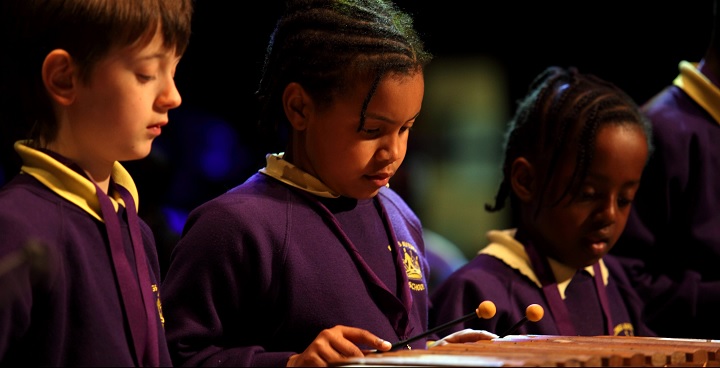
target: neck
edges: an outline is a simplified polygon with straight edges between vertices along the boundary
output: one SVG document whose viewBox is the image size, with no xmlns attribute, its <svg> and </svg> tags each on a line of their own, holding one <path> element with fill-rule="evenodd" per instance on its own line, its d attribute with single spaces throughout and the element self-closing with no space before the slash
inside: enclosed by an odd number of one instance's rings
<svg viewBox="0 0 720 368">
<path fill-rule="evenodd" d="M 56 153 L 77 166 L 83 171 L 88 178 L 94 182 L 107 194 L 111 175 L 114 163 L 106 163 L 84 157 L 81 155 L 75 154 L 72 150 L 64 149 L 63 145 L 55 143 L 51 143 L 47 145 L 47 149 Z"/>
<path fill-rule="evenodd" d="M 307 157 L 304 150 L 305 145 L 303 133 L 295 133 L 292 138 L 283 157 L 285 161 L 289 162 L 298 168 L 319 179 L 312 167 L 308 163 Z"/>
<path fill-rule="evenodd" d="M 106 194 L 108 194 L 109 184 L 110 180 L 110 176 L 108 175 L 104 176 L 103 178 L 97 179 L 88 171 L 86 169 L 85 172 L 92 181 L 96 183 L 101 190 Z"/>
</svg>

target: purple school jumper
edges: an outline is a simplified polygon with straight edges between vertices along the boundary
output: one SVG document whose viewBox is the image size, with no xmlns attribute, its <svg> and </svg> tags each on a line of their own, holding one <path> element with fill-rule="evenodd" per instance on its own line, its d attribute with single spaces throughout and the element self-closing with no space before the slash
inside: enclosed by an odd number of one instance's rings
<svg viewBox="0 0 720 368">
<path fill-rule="evenodd" d="M 611 253 L 627 258 L 624 262 L 635 287 L 647 304 L 647 324 L 661 336 L 683 338 L 718 338 L 720 299 L 720 93 L 718 76 L 711 75 L 702 65 L 680 62 L 680 74 L 675 82 L 648 101 L 643 108 L 653 123 L 655 152 L 644 172 L 624 233 Z"/>
<path fill-rule="evenodd" d="M 488 300 L 493 302 L 497 309 L 496 315 L 489 319 L 474 318 L 463 324 L 454 325 L 438 335 L 443 335 L 466 328 L 480 329 L 502 335 L 525 316 L 526 308 L 532 304 L 537 304 L 544 308 L 544 316 L 539 322 L 528 322 L 511 334 L 569 335 L 560 330 L 557 319 L 539 283 L 539 278 L 521 244 L 513 239 L 514 231 L 491 231 L 488 235 L 492 243 L 465 265 L 456 271 L 431 294 L 430 327 L 437 326 L 473 312 L 481 302 Z M 609 326 L 613 335 L 655 336 L 642 323 L 640 317 L 642 302 L 634 292 L 619 265 L 613 257 L 607 256 L 601 260 L 608 272 L 602 271 L 606 278 L 605 286 L 611 319 L 611 326 L 606 325 L 601 304 L 598 299 L 593 277 L 584 270 L 582 277 L 575 275 L 564 290 L 565 296 L 564 302 L 574 335 L 609 335 Z"/>
<path fill-rule="evenodd" d="M 0 283 L 0 366 L 131 366 L 144 365 L 136 361 L 130 328 L 117 283 L 105 225 L 100 219 L 98 200 L 91 182 L 46 154 L 23 145 L 15 144 L 24 161 L 23 170 L 0 190 L 0 264 L 9 265 L 9 260 L 22 259 L 23 249 L 33 250 L 33 244 L 40 244 L 47 253 L 7 268 L 1 266 Z M 168 366 L 172 364 L 165 339 L 159 312 L 158 284 L 159 266 L 152 232 L 144 222 L 139 223 L 151 284 L 141 285 L 154 294 L 153 307 L 157 326 L 155 350 L 158 354 L 155 365 Z M 126 171 L 116 162 L 113 178 L 137 197 L 135 187 Z M 124 208 L 119 206 L 118 218 L 124 231 L 126 252 L 132 255 Z M 132 267 L 133 278 L 125 281 L 138 283 L 136 270 Z"/>
<path fill-rule="evenodd" d="M 195 209 L 189 216 L 183 235 L 173 252 L 162 295 L 168 340 L 175 365 L 285 366 L 290 356 L 304 351 L 321 330 L 341 325 L 363 328 L 393 343 L 426 331 L 427 325 L 427 265 L 419 220 L 396 193 L 384 186 L 374 199 L 322 198 L 258 172 L 241 185 Z M 382 220 L 383 209 L 387 214 L 394 236 L 390 236 Z M 413 349 L 426 347 L 422 339 L 410 345 Z"/>
</svg>

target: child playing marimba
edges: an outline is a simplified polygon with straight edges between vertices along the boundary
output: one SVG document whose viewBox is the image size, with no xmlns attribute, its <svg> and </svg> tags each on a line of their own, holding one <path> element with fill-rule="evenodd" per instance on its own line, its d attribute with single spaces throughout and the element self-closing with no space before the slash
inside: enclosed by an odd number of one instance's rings
<svg viewBox="0 0 720 368">
<path fill-rule="evenodd" d="M 501 334 L 523 318 L 528 304 L 538 304 L 545 309 L 545 317 L 536 323 L 525 323 L 517 333 L 560 335 L 654 335 L 642 323 L 640 317 L 642 303 L 614 258 L 607 254 L 623 231 L 636 190 L 651 149 L 651 128 L 631 98 L 615 86 L 592 75 L 579 73 L 575 68 L 549 67 L 535 79 L 510 124 L 506 142 L 502 181 L 494 206 L 486 206 L 489 211 L 499 211 L 510 197 L 514 229 L 488 232 L 489 244 L 472 260 L 453 274 L 432 294 L 431 327 L 447 322 L 467 313 L 485 299 L 494 302 L 497 308 L 495 318 L 474 319 L 449 329 L 478 328 Z"/>
</svg>

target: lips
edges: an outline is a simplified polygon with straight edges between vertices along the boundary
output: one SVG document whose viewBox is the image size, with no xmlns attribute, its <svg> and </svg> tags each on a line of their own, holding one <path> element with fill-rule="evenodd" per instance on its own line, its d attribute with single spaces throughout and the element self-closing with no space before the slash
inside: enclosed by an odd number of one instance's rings
<svg viewBox="0 0 720 368">
<path fill-rule="evenodd" d="M 378 173 L 380 174 L 370 175 L 368 176 L 372 178 L 383 179 L 388 178 L 392 176 L 392 173 Z"/>
<path fill-rule="evenodd" d="M 606 237 L 587 237 L 586 241 L 593 253 L 600 256 L 606 253 L 609 249 L 609 245 L 610 239 Z"/>
<path fill-rule="evenodd" d="M 380 174 L 370 175 L 365 176 L 377 186 L 379 187 L 384 186 L 388 184 L 389 180 L 392 176 L 392 173 L 378 173 Z"/>
<path fill-rule="evenodd" d="M 168 122 L 162 122 L 160 123 L 154 124 L 147 127 L 147 128 L 153 135 L 157 136 L 161 134 L 162 127 L 168 124 L 166 123 Z"/>
<path fill-rule="evenodd" d="M 148 126 L 148 129 L 157 129 L 161 128 L 166 125 L 167 125 L 167 122 L 162 122 Z"/>
<path fill-rule="evenodd" d="M 595 242 L 592 244 L 592 248 L 594 252 L 594 253 L 601 254 L 599 253 L 604 253 L 608 247 L 608 243 L 606 242 Z"/>
</svg>

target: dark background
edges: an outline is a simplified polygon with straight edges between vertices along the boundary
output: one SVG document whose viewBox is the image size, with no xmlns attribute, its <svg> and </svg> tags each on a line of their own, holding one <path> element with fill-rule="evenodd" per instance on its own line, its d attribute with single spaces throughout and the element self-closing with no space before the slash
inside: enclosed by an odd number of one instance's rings
<svg viewBox="0 0 720 368">
<path fill-rule="evenodd" d="M 613 0 L 593 2 L 508 1 L 478 2 L 459 0 L 397 0 L 397 4 L 416 18 L 414 23 L 437 61 L 445 58 L 483 55 L 495 58 L 504 68 L 509 85 L 506 91 L 509 111 L 535 75 L 550 64 L 578 66 L 582 71 L 594 73 L 619 85 L 639 102 L 643 102 L 670 82 L 677 74 L 677 65 L 680 60 L 698 61 L 702 56 L 710 36 L 712 16 L 712 0 L 672 1 L 625 1 Z M 255 108 L 253 95 L 259 79 L 265 48 L 275 20 L 282 10 L 282 1 L 263 1 L 196 0 L 190 44 L 178 68 L 176 81 L 183 99 L 182 107 L 171 112 L 171 122 L 157 142 L 170 141 L 175 121 L 199 114 L 224 121 L 233 128 L 251 161 L 234 168 L 242 171 L 235 177 L 241 177 L 263 163 L 263 154 L 269 147 L 254 134 Z M 11 157 L 0 157 L 3 172 L 0 176 L 0 184 L 16 171 Z M 208 198 L 217 193 L 206 193 Z"/>
<path fill-rule="evenodd" d="M 516 100 L 523 96 L 531 79 L 549 65 L 572 66 L 614 82 L 641 103 L 670 83 L 678 73 L 678 64 L 681 60 L 700 61 L 710 37 L 712 17 L 712 0 L 678 1 L 585 1 L 563 2 L 538 1 L 518 2 L 509 1 L 481 2 L 453 0 L 399 0 L 396 4 L 415 17 L 415 25 L 436 61 L 452 58 L 490 57 L 501 65 L 507 85 L 503 91 L 506 111 L 512 111 Z M 141 196 L 140 214 L 155 230 L 163 259 L 175 243 L 188 210 L 240 183 L 263 166 L 265 153 L 282 150 L 255 134 L 256 113 L 254 95 L 259 79 L 267 41 L 282 7 L 281 1 L 262 1 L 196 0 L 191 41 L 177 71 L 176 82 L 183 99 L 182 106 L 170 112 L 170 123 L 156 141 L 152 153 L 146 160 L 124 163 L 136 180 Z M 13 158 L 3 154 L 0 163 L 0 185 L 19 169 Z M 419 144 L 434 144 L 426 140 Z"/>
<path fill-rule="evenodd" d="M 480 2 L 454 0 L 438 1 L 403 0 L 396 3 L 414 17 L 416 26 L 436 60 L 479 55 L 493 57 L 504 67 L 508 84 L 506 91 L 509 111 L 514 108 L 514 101 L 521 97 L 532 78 L 548 65 L 576 66 L 582 71 L 596 74 L 619 85 L 639 102 L 643 102 L 672 81 L 678 72 L 677 65 L 680 60 L 699 61 L 711 36 L 712 0 L 674 1 L 637 1 L 559 2 L 539 1 L 517 2 L 512 1 Z M 191 43 L 179 66 L 176 81 L 183 98 L 183 105 L 172 113 L 176 116 L 198 113 L 208 114 L 228 122 L 237 130 L 239 142 L 248 149 L 253 160 L 250 166 L 262 164 L 267 145 L 254 133 L 255 111 L 253 94 L 258 82 L 267 41 L 283 5 L 279 0 L 261 2 L 198 0 L 196 6 Z M 165 130 L 173 130 L 172 122 Z"/>
<path fill-rule="evenodd" d="M 596 74 L 617 84 L 639 102 L 643 102 L 671 82 L 678 73 L 678 64 L 681 60 L 700 61 L 711 35 L 712 0 L 674 1 L 622 1 L 614 0 L 591 2 L 510 1 L 480 2 L 453 0 L 438 1 L 400 0 L 396 4 L 415 17 L 415 24 L 436 60 L 461 57 L 484 56 L 494 58 L 504 68 L 508 84 L 505 90 L 508 111 L 514 110 L 514 101 L 523 96 L 532 78 L 549 65 L 576 66 L 582 71 Z M 210 127 L 202 128 L 202 118 L 229 124 L 239 149 L 223 151 L 239 156 L 229 158 L 235 162 L 224 164 L 228 172 L 198 193 L 185 193 L 198 198 L 187 205 L 192 206 L 231 187 L 262 166 L 266 152 L 279 150 L 257 136 L 254 130 L 256 116 L 254 94 L 260 75 L 265 48 L 276 19 L 282 9 L 282 1 L 239 1 L 197 0 L 191 42 L 178 68 L 176 79 L 183 101 L 182 107 L 171 112 L 171 122 L 157 142 L 158 146 L 178 146 L 162 160 L 176 161 L 172 171 L 187 169 L 187 164 L 176 158 L 178 149 L 190 150 L 189 141 L 212 138 L 201 138 Z M 194 125 L 190 134 L 181 139 L 172 131 L 184 123 Z M 169 173 L 153 169 L 147 178 L 161 182 L 160 176 Z M 134 167 L 141 164 L 128 164 L 139 175 L 147 174 Z M 188 157 L 198 153 L 183 152 Z M 182 121 L 193 118 L 192 124 Z"/>
<path fill-rule="evenodd" d="M 697 61 L 702 55 L 709 39 L 712 17 L 712 0 L 670 1 L 621 1 L 615 0 L 591 2 L 510 1 L 482 2 L 451 0 L 440 1 L 404 0 L 396 3 L 414 16 L 416 27 L 421 33 L 428 49 L 439 59 L 458 56 L 485 55 L 495 58 L 506 68 L 510 83 L 508 91 L 510 101 L 521 97 L 532 77 L 551 64 L 578 66 L 583 71 L 595 73 L 618 84 L 639 101 L 644 101 L 677 76 L 677 65 L 680 60 Z M 183 108 L 196 108 L 216 114 L 241 127 L 254 113 L 252 95 L 258 82 L 264 51 L 275 20 L 282 9 L 279 0 L 261 2 L 198 0 L 196 6 L 191 43 L 179 67 L 176 80 L 184 100 Z"/>
</svg>

